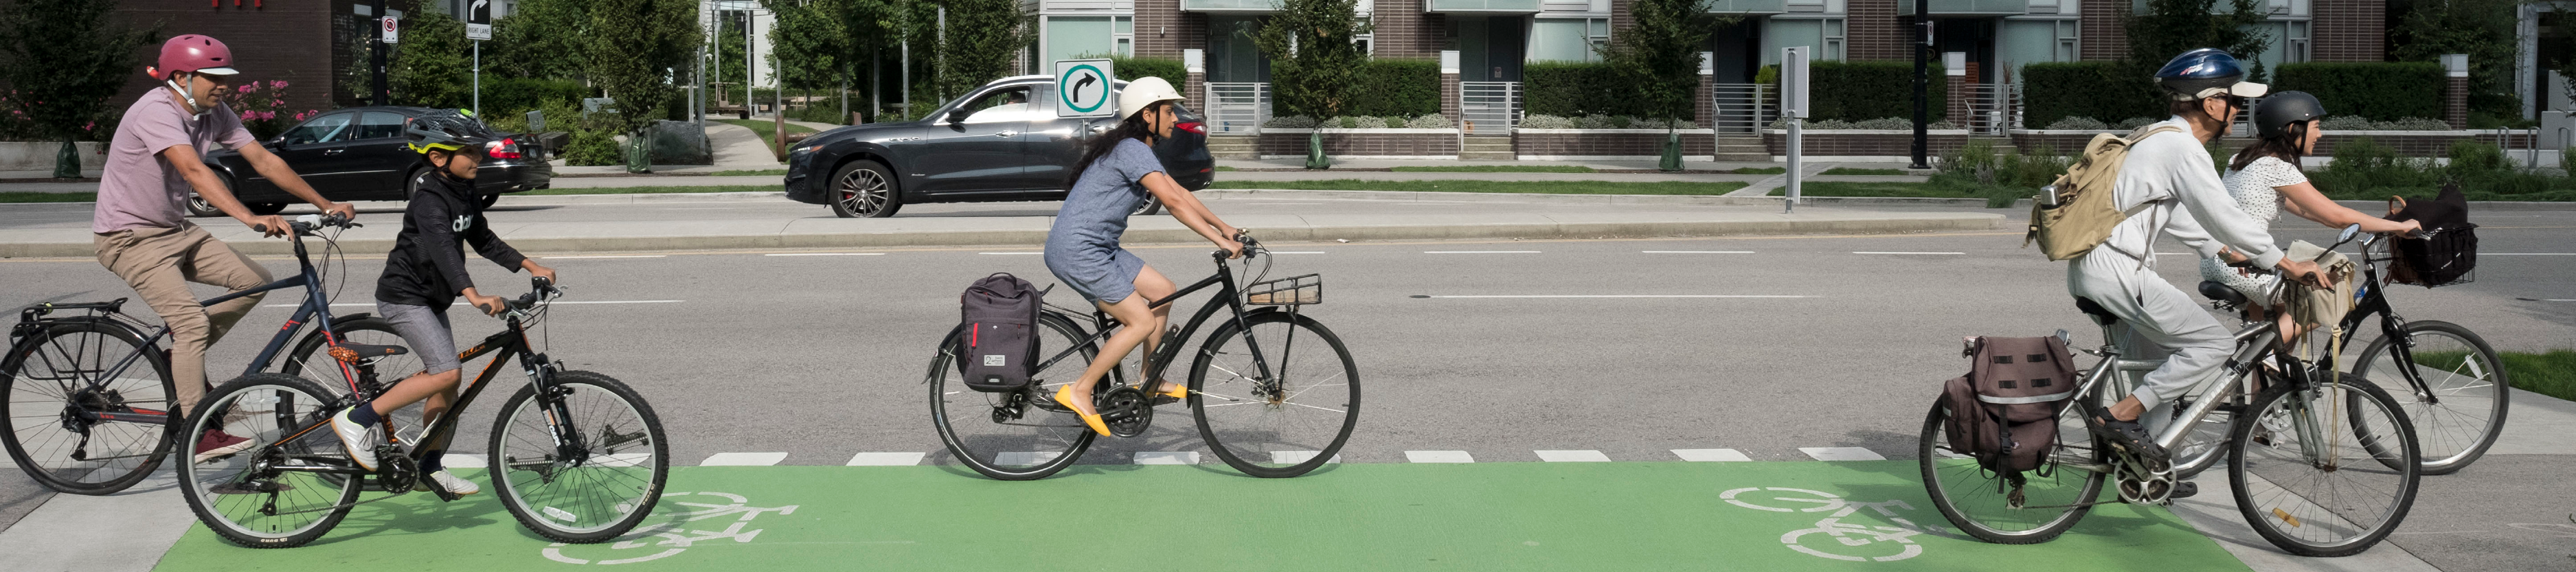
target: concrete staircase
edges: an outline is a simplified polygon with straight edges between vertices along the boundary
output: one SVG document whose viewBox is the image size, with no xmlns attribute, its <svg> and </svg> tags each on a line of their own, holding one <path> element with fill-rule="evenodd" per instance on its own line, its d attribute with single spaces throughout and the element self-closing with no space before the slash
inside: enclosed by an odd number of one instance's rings
<svg viewBox="0 0 2576 572">
<path fill-rule="evenodd" d="M 1245 134 L 1211 134 L 1208 138 L 1209 150 L 1214 158 L 1223 159 L 1258 159 L 1257 136 Z"/>
<path fill-rule="evenodd" d="M 1468 135 L 1463 138 L 1463 146 L 1458 159 L 1463 160 L 1509 161 L 1517 159 L 1513 138 L 1508 135 L 1495 136 L 1489 135 Z"/>
<path fill-rule="evenodd" d="M 1770 162 L 1773 158 L 1758 136 L 1733 136 L 1719 138 L 1715 160 L 1722 162 Z"/>
</svg>

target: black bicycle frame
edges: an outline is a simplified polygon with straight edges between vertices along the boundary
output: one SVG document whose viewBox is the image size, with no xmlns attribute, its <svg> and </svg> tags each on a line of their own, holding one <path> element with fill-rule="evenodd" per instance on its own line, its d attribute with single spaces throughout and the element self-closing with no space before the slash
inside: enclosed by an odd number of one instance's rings
<svg viewBox="0 0 2576 572">
<path fill-rule="evenodd" d="M 557 397 L 560 390 L 552 381 L 553 363 L 545 354 L 535 352 L 527 340 L 523 322 L 515 316 L 507 320 L 507 328 L 491 335 L 458 355 L 460 364 L 488 355 L 497 354 L 444 412 L 424 430 L 420 442 L 405 454 L 416 466 L 431 452 L 444 450 L 462 414 L 490 384 L 505 363 L 515 358 L 536 389 L 552 420 L 567 420 L 571 417 Z M 559 449 L 557 459 L 576 464 L 587 461 L 586 447 L 568 424 L 552 423 L 552 429 Z M 302 439 L 307 434 L 329 425 L 329 416 L 281 424 L 294 429 L 265 448 L 270 449 Z M 310 465 L 278 465 L 275 470 L 363 475 L 376 473 L 352 466 Z M 361 403 L 373 397 L 353 394 L 353 401 Z M 494 469 L 499 470 L 509 460 L 496 458 Z M 391 419 L 384 422 L 390 439 Z"/>
<path fill-rule="evenodd" d="M 1201 326 L 1220 309 L 1230 309 L 1235 324 L 1247 324 L 1251 313 L 1246 311 L 1238 286 L 1234 283 L 1231 270 L 1220 253 L 1216 273 L 1161 299 L 1152 301 L 1148 308 L 1167 306 L 1197 291 L 1214 286 L 1220 287 L 1215 299 L 1200 308 L 1170 343 L 1162 344 L 1146 363 L 1147 370 L 1140 379 L 1145 380 L 1156 379 L 1177 355 L 1183 341 L 1193 338 Z M 1111 336 L 1118 323 L 1106 313 L 1095 310 L 1093 317 L 1098 332 L 1038 363 L 1031 371 L 1042 371 L 1060 361 L 1077 354 L 1081 348 L 1092 346 Z M 1259 374 L 1267 377 L 1270 369 L 1247 327 L 1245 340 Z"/>
<path fill-rule="evenodd" d="M 2342 330 L 2336 340 L 2337 344 L 2349 344 L 2357 334 L 2363 321 L 2374 314 L 2380 317 L 2382 335 L 2392 340 L 2393 350 L 2389 353 L 2396 363 L 2399 374 L 2410 386 L 2416 397 L 2428 403 L 2438 403 L 2439 399 L 2416 370 L 2416 363 L 2412 354 L 2412 340 L 2404 335 L 2405 321 L 2386 300 L 2376 265 L 2367 263 L 2368 254 L 2366 246 L 2363 255 L 2365 260 L 2363 280 L 2359 285 L 2365 291 L 2340 324 Z"/>
</svg>

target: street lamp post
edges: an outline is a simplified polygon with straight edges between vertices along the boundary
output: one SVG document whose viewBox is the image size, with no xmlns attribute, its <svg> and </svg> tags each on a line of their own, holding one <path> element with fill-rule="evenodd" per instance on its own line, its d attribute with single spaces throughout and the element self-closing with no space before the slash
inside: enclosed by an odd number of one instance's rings
<svg viewBox="0 0 2576 572">
<path fill-rule="evenodd" d="M 1909 169 L 1928 169 L 1928 55 L 1933 44 L 1933 22 L 1929 17 L 1928 8 L 1929 0 L 1915 0 L 1915 13 L 1916 23 L 1921 29 L 1914 50 L 1914 134 L 1911 146 L 1911 162 Z"/>
</svg>

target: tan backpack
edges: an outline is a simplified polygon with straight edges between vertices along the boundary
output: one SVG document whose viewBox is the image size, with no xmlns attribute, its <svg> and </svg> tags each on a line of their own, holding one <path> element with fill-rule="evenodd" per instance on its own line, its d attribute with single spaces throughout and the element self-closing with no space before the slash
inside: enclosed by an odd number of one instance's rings
<svg viewBox="0 0 2576 572">
<path fill-rule="evenodd" d="M 2041 195 L 2034 203 L 2024 247 L 2036 241 L 2050 261 L 2061 261 L 2080 257 L 2107 240 L 2114 227 L 2145 205 L 2124 212 L 2114 205 L 2114 188 L 2122 165 L 2131 147 L 2153 134 L 2183 129 L 2170 125 L 2152 125 L 2133 132 L 2126 137 L 2106 133 L 2095 136 L 2067 172 L 2043 190 L 2055 196 Z"/>
</svg>

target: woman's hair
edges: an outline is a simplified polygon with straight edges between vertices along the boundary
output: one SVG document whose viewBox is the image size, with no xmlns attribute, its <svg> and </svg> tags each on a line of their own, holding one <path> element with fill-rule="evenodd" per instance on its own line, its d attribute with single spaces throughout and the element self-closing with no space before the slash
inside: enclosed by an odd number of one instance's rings
<svg viewBox="0 0 2576 572">
<path fill-rule="evenodd" d="M 1144 118 L 1145 112 L 1161 109 L 1168 113 L 1169 102 L 1157 102 L 1123 120 L 1111 130 L 1091 140 L 1080 160 L 1075 163 L 1066 182 L 1068 189 L 1077 182 L 1094 162 L 1107 154 L 1123 141 L 1130 139 L 1148 141 L 1154 136 L 1151 125 Z"/>
<path fill-rule="evenodd" d="M 2309 129 L 2307 120 L 2290 123 L 2279 135 L 2262 138 L 2237 153 L 2231 162 L 2229 170 L 2242 170 L 2258 159 L 2265 157 L 2272 157 L 2286 162 L 2296 167 L 2301 166 L 2301 159 L 2305 154 L 2301 149 Z"/>
</svg>

